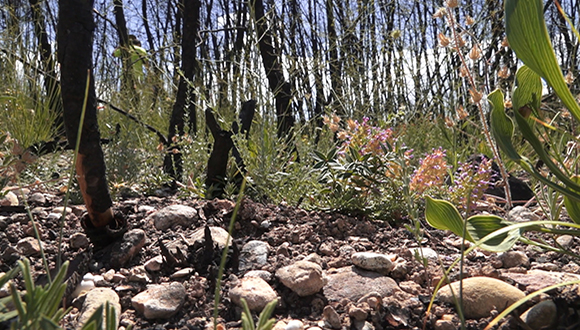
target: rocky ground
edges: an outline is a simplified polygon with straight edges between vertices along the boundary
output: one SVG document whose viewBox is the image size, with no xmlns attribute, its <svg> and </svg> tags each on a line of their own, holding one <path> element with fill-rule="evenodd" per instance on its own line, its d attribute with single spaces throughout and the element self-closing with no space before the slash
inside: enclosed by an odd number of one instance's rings
<svg viewBox="0 0 580 330">
<path fill-rule="evenodd" d="M 225 235 L 235 204 L 227 200 L 179 200 L 172 197 L 144 197 L 121 200 L 114 207 L 128 218 L 130 228 L 121 241 L 99 251 L 92 250 L 79 222 L 84 206 L 70 206 L 64 224 L 63 259 L 71 261 L 70 288 L 64 300 L 73 307 L 63 322 L 64 328 L 73 329 L 94 305 L 107 299 L 120 311 L 120 330 L 132 324 L 135 329 L 211 329 L 217 273 L 222 249 L 228 245 L 228 257 L 222 285 L 218 322 L 227 329 L 241 328 L 240 299 L 245 298 L 253 311 L 260 311 L 271 299 L 278 298 L 279 302 L 274 312 L 277 330 L 355 329 L 359 330 L 404 329 L 458 329 L 460 324 L 449 288 L 442 288 L 429 313 L 428 308 L 435 287 L 443 275 L 442 266 L 447 267 L 460 255 L 461 239 L 447 232 L 425 228 L 421 250 L 415 237 L 403 226 L 392 226 L 385 222 L 333 213 L 307 211 L 284 205 L 265 205 L 246 199 L 241 205 L 236 221 L 232 244 L 227 244 Z M 580 267 L 573 257 L 518 244 L 512 251 L 501 254 L 474 251 L 465 257 L 463 291 L 468 329 L 482 329 L 504 308 L 525 295 L 553 284 L 580 279 Z M 569 286 L 543 293 L 500 322 L 499 329 L 580 329 L 578 286 Z M 19 201 L 3 201 L 0 212 L 0 272 L 7 272 L 22 257 L 30 258 L 38 284 L 43 282 L 43 267 L 30 221 Z M 56 264 L 62 197 L 50 193 L 28 192 L 27 198 L 41 233 L 44 249 L 52 266 Z M 530 238 L 561 246 L 574 253 L 580 253 L 579 238 L 567 236 L 555 238 L 543 236 Z M 517 221 L 535 220 L 539 216 L 530 209 L 518 207 L 510 212 Z M 460 272 L 457 267 L 448 275 L 451 281 L 458 281 Z M 18 276 L 14 283 L 22 289 L 22 277 Z M 0 297 L 8 295 L 6 288 L 1 288 Z M 427 263 L 419 262 L 421 252 Z"/>
</svg>

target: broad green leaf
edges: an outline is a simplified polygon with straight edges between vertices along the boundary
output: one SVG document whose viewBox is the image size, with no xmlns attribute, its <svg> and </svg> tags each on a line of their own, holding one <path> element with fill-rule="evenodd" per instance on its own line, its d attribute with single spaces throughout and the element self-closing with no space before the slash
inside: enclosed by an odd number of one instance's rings
<svg viewBox="0 0 580 330">
<path fill-rule="evenodd" d="M 478 241 L 490 234 L 513 224 L 498 216 L 492 215 L 482 215 L 473 216 L 467 219 L 467 230 L 471 236 L 476 241 Z M 494 252 L 501 252 L 509 250 L 517 241 L 521 235 L 519 229 L 514 229 L 501 235 L 492 238 L 485 241 L 480 247 L 486 250 Z"/>
<path fill-rule="evenodd" d="M 513 144 L 512 139 L 514 131 L 514 125 L 512 120 L 505 114 L 504 103 L 504 96 L 501 90 L 497 89 L 488 95 L 488 101 L 490 102 L 492 109 L 490 116 L 490 122 L 492 134 L 494 137 L 499 147 L 508 157 L 514 161 L 519 161 L 521 158 Z"/>
<path fill-rule="evenodd" d="M 516 75 L 516 88 L 513 93 L 512 99 L 513 109 L 519 111 L 523 108 L 528 107 L 535 112 L 537 118 L 538 117 L 537 113 L 540 107 L 542 91 L 542 85 L 540 76 L 528 67 L 529 66 L 524 65 L 517 70 Z"/>
<path fill-rule="evenodd" d="M 566 195 L 564 195 L 564 203 L 567 212 L 570 217 L 575 223 L 580 224 L 580 202 L 577 200 L 575 200 Z M 576 182 L 580 182 L 580 176 L 576 175 L 571 178 Z"/>
<path fill-rule="evenodd" d="M 459 236 L 463 235 L 464 222 L 459 212 L 454 205 L 447 201 L 438 199 L 434 199 L 429 196 L 426 196 L 426 200 L 425 217 L 427 221 L 432 227 L 443 230 L 449 230 Z M 465 239 L 473 242 L 473 240 L 467 231 Z"/>
<path fill-rule="evenodd" d="M 505 4 L 506 26 L 506 33 L 510 46 L 514 51 L 519 59 L 544 79 L 550 85 L 578 122 L 580 120 L 580 107 L 576 102 L 566 84 L 561 70 L 558 64 L 547 30 L 544 18 L 543 5 L 542 0 L 506 0 Z"/>
</svg>

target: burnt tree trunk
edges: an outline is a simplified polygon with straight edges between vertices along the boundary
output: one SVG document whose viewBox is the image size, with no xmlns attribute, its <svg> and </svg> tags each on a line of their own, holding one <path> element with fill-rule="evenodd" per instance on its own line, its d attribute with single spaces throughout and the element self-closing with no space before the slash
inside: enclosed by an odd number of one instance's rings
<svg viewBox="0 0 580 330">
<path fill-rule="evenodd" d="M 169 143 L 173 142 L 174 138 L 178 135 L 183 136 L 185 123 L 184 119 L 186 111 L 189 115 L 190 132 L 196 133 L 197 129 L 194 94 L 191 85 L 194 76 L 196 65 L 196 42 L 199 26 L 199 16 L 201 4 L 199 0 L 189 0 L 185 2 L 183 9 L 183 24 L 181 74 L 179 80 L 177 95 L 174 103 L 170 120 L 168 139 Z M 170 175 L 174 181 L 173 185 L 175 189 L 176 181 L 181 181 L 183 173 L 182 155 L 177 144 L 168 145 L 168 151 L 164 160 L 164 172 Z"/>
<path fill-rule="evenodd" d="M 259 44 L 259 48 L 262 60 L 268 79 L 270 89 L 275 97 L 277 120 L 277 133 L 279 138 L 288 138 L 290 132 L 294 125 L 294 117 L 292 109 L 292 100 L 291 84 L 285 80 L 280 57 L 281 52 L 276 50 L 273 45 L 271 30 L 268 29 L 264 15 L 264 6 L 262 0 L 252 0 L 252 11 L 255 15 Z"/>
<path fill-rule="evenodd" d="M 97 121 L 97 106 L 94 81 L 92 73 L 92 39 L 95 26 L 93 20 L 93 0 L 59 0 L 59 16 L 57 40 L 58 44 L 58 59 L 61 65 L 61 84 L 66 134 L 70 145 L 75 145 L 83 107 L 86 99 L 86 111 L 81 135 L 79 152 L 76 164 L 77 178 L 87 210 L 90 221 L 95 228 L 104 227 L 110 224 L 113 219 L 112 202 L 108 189 L 106 178 L 106 171 L 103 154 L 100 144 L 100 134 Z M 88 95 L 85 91 L 88 78 Z"/>
<path fill-rule="evenodd" d="M 60 86 L 56 76 L 55 65 L 55 61 L 52 53 L 52 49 L 48 39 L 45 23 L 45 18 L 42 11 L 40 1 L 38 0 L 29 0 L 33 17 L 35 34 L 38 42 L 42 67 L 44 74 L 44 85 L 49 109 L 55 114 L 55 121 L 53 124 L 57 136 L 64 136 L 65 133 L 64 128 L 63 107 L 60 92 Z"/>
<path fill-rule="evenodd" d="M 256 104 L 256 100 L 250 100 L 243 103 L 239 116 L 239 121 L 241 126 L 241 130 L 236 121 L 232 125 L 232 131 L 224 131 L 217 122 L 210 108 L 206 110 L 206 124 L 214 139 L 213 147 L 208 161 L 206 181 L 206 198 L 222 197 L 226 182 L 227 165 L 229 158 L 229 151 L 233 148 L 232 152 L 239 170 L 234 179 L 239 190 L 245 171 L 245 165 L 239 152 L 234 145 L 231 136 L 239 132 L 244 135 L 248 139 L 250 127 L 254 116 Z"/>
</svg>

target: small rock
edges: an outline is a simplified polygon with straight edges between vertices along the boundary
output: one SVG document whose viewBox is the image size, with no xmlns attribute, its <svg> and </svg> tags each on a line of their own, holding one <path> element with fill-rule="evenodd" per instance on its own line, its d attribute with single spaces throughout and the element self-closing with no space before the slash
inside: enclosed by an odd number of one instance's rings
<svg viewBox="0 0 580 330">
<path fill-rule="evenodd" d="M 334 329 L 340 329 L 342 325 L 341 324 L 340 317 L 336 311 L 332 306 L 328 305 L 324 307 L 323 312 L 323 319 L 326 324 L 330 327 Z"/>
<path fill-rule="evenodd" d="M 276 253 L 278 255 L 283 255 L 287 257 L 290 257 L 290 254 L 288 249 L 290 244 L 288 242 L 284 242 L 277 248 Z"/>
<path fill-rule="evenodd" d="M 245 271 L 251 269 L 255 267 L 260 267 L 267 264 L 267 260 L 268 254 L 271 248 L 269 244 L 265 242 L 257 240 L 252 240 L 244 244 L 240 252 L 240 265 L 239 267 L 241 271 Z"/>
<path fill-rule="evenodd" d="M 220 227 L 211 226 L 209 227 L 213 243 L 218 245 L 219 249 L 224 249 L 226 245 L 228 234 L 226 230 Z M 188 239 L 188 244 L 193 245 L 202 241 L 205 239 L 205 227 L 202 227 L 195 230 Z M 231 244 L 231 238 L 227 245 Z"/>
<path fill-rule="evenodd" d="M 93 278 L 92 274 L 88 273 L 83 276 L 83 278 L 81 281 L 77 286 L 71 295 L 72 298 L 76 298 L 90 291 L 91 290 L 96 287 Z"/>
<path fill-rule="evenodd" d="M 370 252 L 359 252 L 355 253 L 351 256 L 351 260 L 354 265 L 367 270 L 375 271 L 382 274 L 388 274 L 394 267 L 393 263 L 388 256 L 383 254 Z"/>
<path fill-rule="evenodd" d="M 321 265 L 306 261 L 299 261 L 291 265 L 278 269 L 275 274 L 282 283 L 300 296 L 307 296 L 319 292 L 325 284 L 325 280 L 323 276 Z"/>
<path fill-rule="evenodd" d="M 321 256 L 316 253 L 311 253 L 304 258 L 303 261 L 307 261 L 315 263 L 322 266 L 322 264 L 323 260 L 322 260 Z"/>
<path fill-rule="evenodd" d="M 111 256 L 110 263 L 113 268 L 119 268 L 123 266 L 138 253 L 145 244 L 147 237 L 145 233 L 142 229 L 132 229 L 125 233 L 121 241 L 114 243 L 111 252 Z"/>
<path fill-rule="evenodd" d="M 69 243 L 71 247 L 71 248 L 76 249 L 84 248 L 88 247 L 90 243 L 87 237 L 84 233 L 80 233 L 78 232 L 73 234 L 72 234 L 69 239 Z"/>
<path fill-rule="evenodd" d="M 40 193 L 36 192 L 38 193 L 33 193 L 33 194 L 29 196 L 28 201 L 31 204 L 41 205 L 45 205 L 46 203 L 46 199 L 44 194 Z"/>
<path fill-rule="evenodd" d="M 508 216 L 508 221 L 519 222 L 534 221 L 539 220 L 539 217 L 528 209 L 528 208 L 521 206 L 516 206 L 511 210 L 509 211 Z"/>
<path fill-rule="evenodd" d="M 271 281 L 272 277 L 272 273 L 269 272 L 264 270 L 253 270 L 244 274 L 244 277 L 257 277 L 262 279 L 267 282 Z"/>
<path fill-rule="evenodd" d="M 530 263 L 529 259 L 525 253 L 520 251 L 509 251 L 501 254 L 499 257 L 503 264 L 503 268 L 509 268 L 522 266 L 525 267 L 529 266 Z"/>
<path fill-rule="evenodd" d="M 569 235 L 563 235 L 556 238 L 556 242 L 565 248 L 569 247 L 573 241 L 573 236 Z"/>
<path fill-rule="evenodd" d="M 413 281 L 404 281 L 399 283 L 399 287 L 404 291 L 411 294 L 416 295 L 420 293 L 421 291 L 421 286 L 415 282 Z"/>
<path fill-rule="evenodd" d="M 19 205 L 19 201 L 17 195 L 11 191 L 8 191 L 4 196 L 0 198 L 0 206 L 17 206 Z"/>
<path fill-rule="evenodd" d="M 103 275 L 103 279 L 104 277 L 105 281 L 109 282 L 113 281 L 114 275 L 115 275 L 115 271 L 114 269 L 110 269 L 104 274 Z"/>
<path fill-rule="evenodd" d="M 76 329 L 81 329 L 88 320 L 94 313 L 99 307 L 108 302 L 110 306 L 114 308 L 116 317 L 114 329 L 118 328 L 121 313 L 122 311 L 118 296 L 115 291 L 109 288 L 94 288 L 87 293 L 77 324 Z M 104 315 L 106 315 L 106 311 L 104 311 Z"/>
<path fill-rule="evenodd" d="M 455 330 L 456 328 L 452 322 L 447 320 L 438 320 L 435 322 L 434 329 L 437 330 Z"/>
<path fill-rule="evenodd" d="M 116 273 L 113 275 L 112 282 L 118 283 L 123 281 L 126 280 L 127 277 L 125 275 L 118 273 Z"/>
<path fill-rule="evenodd" d="M 40 254 L 40 245 L 38 241 L 35 237 L 26 237 L 20 240 L 19 240 L 16 246 L 17 250 L 24 256 L 39 256 Z"/>
<path fill-rule="evenodd" d="M 241 306 L 241 300 L 243 297 L 246 301 L 250 310 L 260 312 L 270 302 L 277 298 L 277 294 L 266 281 L 258 277 L 243 277 L 235 287 L 230 290 L 229 295 L 230 298 L 236 305 Z"/>
<path fill-rule="evenodd" d="M 328 282 L 324 287 L 324 295 L 328 300 L 337 302 L 346 299 L 354 302 L 360 299 L 375 296 L 379 298 L 393 295 L 396 291 L 400 292 L 401 290 L 393 279 L 375 272 L 367 271 L 354 267 L 344 267 L 334 270 L 336 271 L 327 274 Z"/>
<path fill-rule="evenodd" d="M 302 330 L 304 329 L 304 325 L 302 321 L 298 320 L 290 320 L 284 329 L 285 330 Z"/>
<path fill-rule="evenodd" d="M 67 206 L 65 210 L 65 208 L 61 206 L 57 207 L 54 207 L 51 212 L 52 213 L 60 214 L 59 215 L 59 217 L 62 216 L 63 211 L 67 210 L 66 211 L 66 214 L 70 214 L 74 212 L 73 211 L 72 208 L 68 207 Z"/>
<path fill-rule="evenodd" d="M 135 282 L 146 283 L 150 283 L 152 280 L 150 276 L 146 270 L 143 265 L 133 267 L 130 271 L 130 274 L 128 278 L 129 281 Z"/>
<path fill-rule="evenodd" d="M 163 263 L 163 256 L 162 258 L 161 254 L 150 259 L 146 262 L 144 264 L 145 269 L 152 272 L 160 270 Z"/>
<path fill-rule="evenodd" d="M 60 213 L 56 213 L 50 212 L 52 213 L 47 214 L 46 219 L 49 221 L 58 221 L 62 218 L 62 214 Z"/>
<path fill-rule="evenodd" d="M 142 205 L 138 207 L 137 211 L 141 213 L 147 213 L 155 211 L 155 207 L 147 205 Z"/>
<path fill-rule="evenodd" d="M 530 308 L 521 315 L 521 319 L 533 330 L 547 329 L 551 329 L 555 328 L 556 323 L 557 319 L 557 308 L 555 304 L 552 300 L 545 300 Z"/>
<path fill-rule="evenodd" d="M 364 309 L 357 306 L 351 304 L 348 309 L 348 315 L 358 321 L 365 321 L 368 316 L 368 312 Z M 365 308 L 370 309 L 370 306 L 366 303 L 362 303 L 367 307 Z"/>
<path fill-rule="evenodd" d="M 182 205 L 170 205 L 148 216 L 145 220 L 148 221 L 152 221 L 156 229 L 161 230 L 165 230 L 178 224 L 184 227 L 188 227 L 197 219 L 198 215 L 197 210 L 191 207 Z"/>
<path fill-rule="evenodd" d="M 533 292 L 555 284 L 571 281 L 580 280 L 580 275 L 569 273 L 546 271 L 537 269 L 535 270 L 529 270 L 523 273 L 505 272 L 502 275 L 518 284 L 518 287 L 524 287 L 526 292 Z"/>
<path fill-rule="evenodd" d="M 187 277 L 195 272 L 193 268 L 184 268 L 173 273 L 170 277 L 170 278 L 174 279 Z"/>
<path fill-rule="evenodd" d="M 148 319 L 169 318 L 177 313 L 185 301 L 186 295 L 186 291 L 184 285 L 178 282 L 173 282 L 156 285 L 152 285 L 148 286 L 147 290 L 140 293 L 133 297 L 131 301 L 134 308 Z"/>
<path fill-rule="evenodd" d="M 501 312 L 505 308 L 526 295 L 523 292 L 515 287 L 495 278 L 481 277 L 471 277 L 463 280 L 463 311 L 466 318 L 475 319 L 489 316 L 491 311 L 495 309 Z M 443 302 L 450 303 L 454 303 L 454 296 L 451 291 L 450 285 L 446 285 L 437 292 L 437 298 Z M 455 295 L 459 295 L 459 282 L 453 282 L 451 286 Z"/>
<path fill-rule="evenodd" d="M 425 247 L 423 248 L 409 248 L 410 253 L 414 258 L 416 253 L 419 257 L 422 257 L 433 260 L 438 260 L 439 257 L 437 252 L 431 248 Z"/>
<path fill-rule="evenodd" d="M 285 330 L 285 329 L 287 325 L 285 321 L 279 320 L 281 321 L 276 322 L 272 329 L 273 330 Z"/>
</svg>

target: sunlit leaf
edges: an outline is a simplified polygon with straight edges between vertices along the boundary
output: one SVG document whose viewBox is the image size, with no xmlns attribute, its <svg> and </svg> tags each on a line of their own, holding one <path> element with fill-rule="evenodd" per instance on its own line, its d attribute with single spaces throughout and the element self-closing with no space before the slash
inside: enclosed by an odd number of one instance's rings
<svg viewBox="0 0 580 330">
<path fill-rule="evenodd" d="M 492 215 L 482 215 L 473 216 L 467 219 L 467 230 L 471 236 L 476 241 L 478 241 L 490 234 L 513 224 L 498 216 Z M 486 250 L 494 252 L 502 252 L 511 249 L 520 237 L 521 236 L 520 229 L 513 229 L 508 232 L 485 241 L 480 247 Z"/>
<path fill-rule="evenodd" d="M 464 222 L 459 212 L 454 205 L 447 201 L 438 199 L 434 199 L 429 196 L 426 196 L 426 200 L 425 217 L 427 221 L 432 227 L 443 230 L 449 230 L 459 236 L 463 235 Z M 466 240 L 473 241 L 468 231 L 466 233 Z"/>
</svg>

